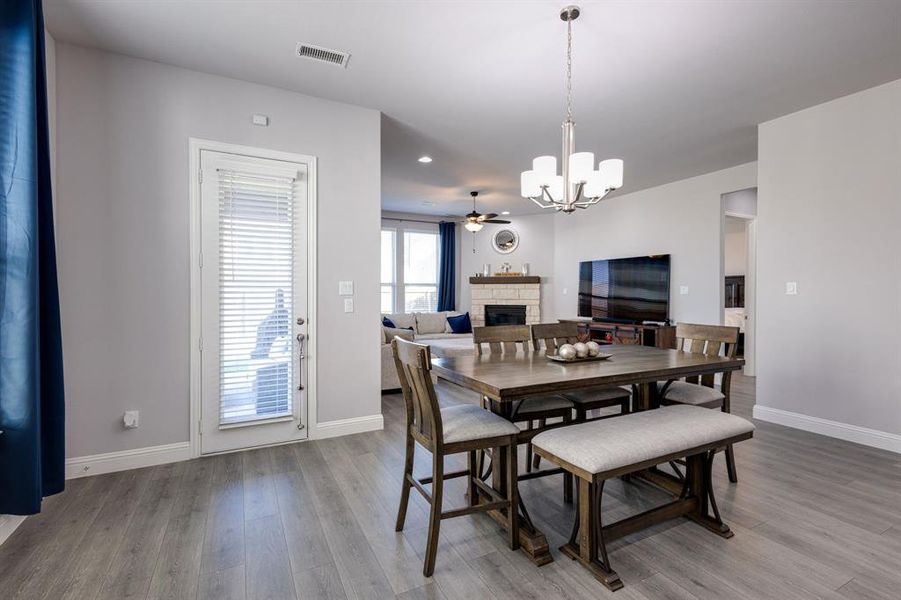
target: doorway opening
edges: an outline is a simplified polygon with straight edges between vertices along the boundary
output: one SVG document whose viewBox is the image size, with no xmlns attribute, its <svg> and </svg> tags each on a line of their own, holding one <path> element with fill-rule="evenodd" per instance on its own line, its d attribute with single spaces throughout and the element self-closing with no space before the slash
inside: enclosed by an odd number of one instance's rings
<svg viewBox="0 0 901 600">
<path fill-rule="evenodd" d="M 722 195 L 722 230 L 721 293 L 722 323 L 729 326 L 739 327 L 740 335 L 737 355 L 745 359 L 744 375 L 755 376 L 756 290 L 756 244 L 757 188 L 749 188 Z"/>
</svg>

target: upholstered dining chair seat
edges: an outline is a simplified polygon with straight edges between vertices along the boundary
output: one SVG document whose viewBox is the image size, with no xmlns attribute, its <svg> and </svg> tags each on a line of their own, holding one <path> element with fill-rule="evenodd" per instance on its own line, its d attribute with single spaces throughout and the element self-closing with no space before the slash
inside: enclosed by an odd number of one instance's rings
<svg viewBox="0 0 901 600">
<path fill-rule="evenodd" d="M 594 403 L 600 401 L 608 400 L 612 402 L 617 401 L 631 394 L 631 388 L 624 386 L 620 387 L 590 388 L 563 393 L 564 397 L 576 404 Z"/>
<path fill-rule="evenodd" d="M 476 405 L 466 404 L 440 409 L 443 426 L 443 440 L 445 444 L 519 434 L 519 428 L 509 421 Z"/>
<path fill-rule="evenodd" d="M 515 413 L 516 418 L 524 418 L 531 414 L 540 413 L 547 411 L 569 409 L 573 409 L 573 403 L 569 400 L 560 396 L 549 395 L 547 396 L 538 396 L 526 398 L 521 403 Z"/>
<path fill-rule="evenodd" d="M 698 384 L 691 383 L 683 381 L 674 381 L 666 390 L 663 399 L 665 403 L 685 404 L 698 406 L 713 407 L 719 406 L 726 397 L 719 390 Z M 663 389 L 665 382 L 658 382 L 658 392 Z"/>
</svg>

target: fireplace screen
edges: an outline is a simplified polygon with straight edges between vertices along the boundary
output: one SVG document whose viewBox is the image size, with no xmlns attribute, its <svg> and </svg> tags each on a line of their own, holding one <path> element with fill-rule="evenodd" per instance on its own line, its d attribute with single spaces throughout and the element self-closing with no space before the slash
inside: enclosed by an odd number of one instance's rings
<svg viewBox="0 0 901 600">
<path fill-rule="evenodd" d="M 526 305 L 485 305 L 485 320 L 486 326 L 507 325 L 526 325 Z"/>
</svg>

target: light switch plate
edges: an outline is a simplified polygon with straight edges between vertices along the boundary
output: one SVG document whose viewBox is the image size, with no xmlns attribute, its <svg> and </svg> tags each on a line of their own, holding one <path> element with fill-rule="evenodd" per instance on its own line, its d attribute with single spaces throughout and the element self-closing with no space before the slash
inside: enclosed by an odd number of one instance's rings
<svg viewBox="0 0 901 600">
<path fill-rule="evenodd" d="M 689 287 L 684 285 L 681 285 L 679 289 L 680 295 L 688 295 L 689 293 Z"/>
<path fill-rule="evenodd" d="M 353 285 L 353 281 L 351 280 L 349 281 L 339 281 L 339 295 L 354 295 Z"/>
<path fill-rule="evenodd" d="M 786 282 L 786 289 L 785 291 L 786 295 L 798 295 L 798 282 Z"/>
<path fill-rule="evenodd" d="M 354 312 L 354 303 L 353 298 L 345 298 L 344 301 L 344 312 L 346 313 L 350 313 Z"/>
<path fill-rule="evenodd" d="M 252 124 L 259 126 L 269 126 L 269 117 L 265 115 L 261 114 L 254 114 L 252 117 Z"/>
</svg>

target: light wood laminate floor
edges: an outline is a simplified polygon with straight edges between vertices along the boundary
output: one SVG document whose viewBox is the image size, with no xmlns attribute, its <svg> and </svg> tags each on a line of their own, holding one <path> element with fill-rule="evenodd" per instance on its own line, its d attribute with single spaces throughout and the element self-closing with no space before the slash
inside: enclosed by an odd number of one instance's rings
<svg viewBox="0 0 901 600">
<path fill-rule="evenodd" d="M 613 597 L 577 564 L 555 551 L 568 535 L 573 509 L 562 503 L 560 477 L 529 481 L 520 487 L 535 522 L 548 535 L 556 562 L 538 569 L 520 552 L 510 552 L 496 525 L 483 514 L 443 522 L 435 576 L 426 580 L 421 574 L 427 524 L 427 505 L 414 492 L 404 533 L 393 532 L 403 460 L 403 403 L 398 395 L 383 396 L 385 431 L 199 459 L 187 462 L 69 481 L 66 493 L 47 499 L 43 514 L 27 519 L 0 549 L 0 598 L 50 599 L 133 598 L 207 599 L 298 598 L 571 599 Z M 760 422 L 755 438 L 736 447 L 740 483 L 730 486 L 720 454 L 715 465 L 716 488 L 723 515 L 737 535 L 726 541 L 685 520 L 676 521 L 615 542 L 610 560 L 627 585 L 616 599 L 901 599 L 901 456 Z M 616 518 L 645 509 L 665 498 L 642 482 L 625 483 L 615 480 L 606 484 L 606 518 Z M 735 377 L 735 413 L 749 417 L 754 398 L 754 379 Z M 476 402 L 474 395 L 441 383 L 443 403 Z M 449 481 L 445 505 L 464 503 L 462 480 Z M 425 473 L 430 463 L 423 452 L 417 472 Z"/>
</svg>

